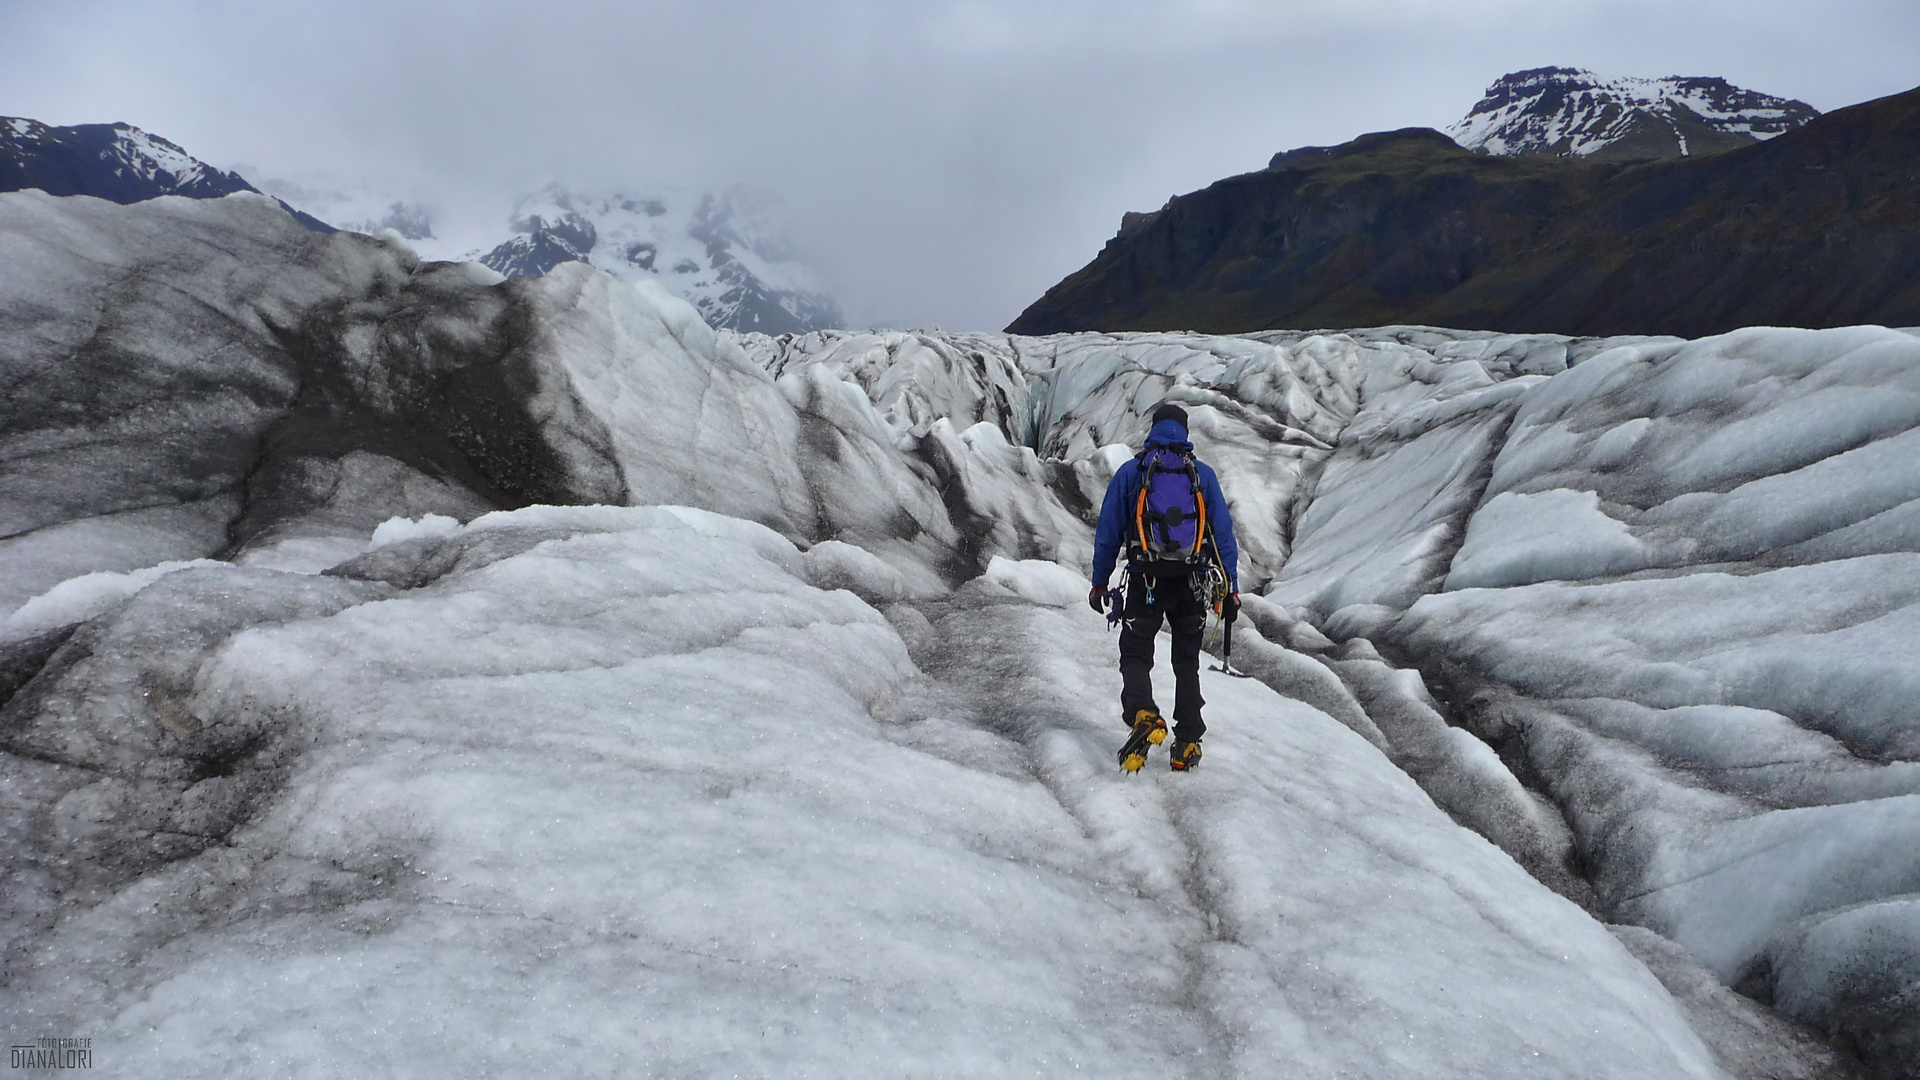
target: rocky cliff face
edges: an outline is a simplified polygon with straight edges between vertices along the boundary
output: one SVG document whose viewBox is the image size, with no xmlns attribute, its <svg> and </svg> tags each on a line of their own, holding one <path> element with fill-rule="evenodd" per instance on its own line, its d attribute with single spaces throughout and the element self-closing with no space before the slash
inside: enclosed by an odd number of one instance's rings
<svg viewBox="0 0 1920 1080">
<path fill-rule="evenodd" d="M 1603 78 L 1585 70 L 1566 68 L 1542 68 L 1508 74 L 1496 81 L 1465 118 L 1447 130 L 1463 146 L 1495 155 L 1577 157 L 1592 160 L 1639 160 L 1700 155 L 1746 146 L 1796 129 L 1820 114 L 1806 103 L 1735 87 L 1722 78 L 1670 77 L 1657 79 Z"/>
<path fill-rule="evenodd" d="M 1575 334 L 1658 333 L 1699 336 L 1747 325 L 1837 326 L 1869 322 L 1897 325 L 1920 323 L 1920 219 L 1909 194 L 1920 171 L 1920 90 L 1837 111 L 1758 145 L 1711 156 L 1638 164 L 1477 155 L 1424 128 L 1368 135 L 1338 148 L 1305 148 L 1276 156 L 1270 167 L 1181 197 L 1121 233 L 1086 267 L 1057 284 L 1008 327 L 1016 333 L 1175 328 L 1222 332 L 1406 323 Z"/>
</svg>

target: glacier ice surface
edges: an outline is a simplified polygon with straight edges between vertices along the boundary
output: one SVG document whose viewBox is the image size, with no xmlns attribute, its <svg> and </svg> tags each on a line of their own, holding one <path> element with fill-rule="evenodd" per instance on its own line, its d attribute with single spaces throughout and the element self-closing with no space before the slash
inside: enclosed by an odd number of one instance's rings
<svg viewBox="0 0 1920 1080">
<path fill-rule="evenodd" d="M 138 1060 L 189 1071 L 210 1029 L 267 1071 L 363 1069 L 391 1046 L 433 1046 L 452 1069 L 483 1072 L 534 1048 L 605 1045 L 605 1069 L 845 1073 L 849 1045 L 887 1076 L 924 1064 L 1162 1074 L 1204 1051 L 1233 1071 L 1432 1075 L 1437 1061 L 1493 1076 L 1540 1058 L 1584 1075 L 1715 1075 L 1669 991 L 1569 898 L 1664 934 L 1725 980 L 1896 1066 L 1912 1060 L 1915 765 L 1917 339 L 1907 332 L 1750 330 L 1692 343 L 1384 327 L 1343 333 L 1007 335 L 824 331 L 789 337 L 712 332 L 683 301 L 579 267 L 506 283 L 363 236 L 314 237 L 256 198 L 127 206 L 0 195 L 0 246 L 26 273 L 0 283 L 0 364 L 21 392 L 0 429 L 6 640 L 0 642 L 8 866 L 9 1012 L 115 1034 Z M 1083 605 L 1093 506 L 1161 400 L 1182 402 L 1236 512 L 1248 600 L 1233 655 L 1252 680 L 1211 675 L 1208 767 L 1187 778 L 1115 776 L 1111 639 Z M 1688 1009 L 1739 1010 L 1691 989 Z"/>
<path fill-rule="evenodd" d="M 1221 742 L 1203 774 L 1126 779 L 1112 771 L 1109 642 L 1095 619 L 1021 598 L 1073 575 L 1053 564 L 998 564 L 1006 593 L 952 602 L 941 626 L 977 659 L 936 711 L 906 701 L 927 682 L 888 621 L 852 594 L 809 587 L 803 555 L 765 527 L 696 510 L 534 507 L 380 549 L 435 548 L 529 529 L 536 543 L 496 559 L 471 561 L 413 590 L 264 571 L 176 574 L 172 605 L 219 604 L 220 577 L 251 573 L 266 620 L 175 647 L 166 657 L 106 644 L 167 611 L 151 588 L 115 617 L 87 662 L 122 686 L 160 686 L 212 736 L 230 728 L 283 731 L 270 767 L 230 761 L 234 775 L 269 775 L 274 790 L 217 842 L 101 888 L 95 903 L 46 919 L 5 990 L 9 1013 L 38 1026 L 88 1031 L 100 1050 L 154 1072 L 354 1072 L 406 1055 L 468 1074 L 560 1053 L 592 1072 L 656 1071 L 683 1063 L 755 1073 L 896 1075 L 928 1069 L 997 1076 L 1077 1068 L 1107 1075 L 1160 1075 L 1206 1058 L 1257 1075 L 1283 1061 L 1360 1076 L 1428 1075 L 1440 1061 L 1482 1075 L 1717 1076 L 1710 1057 L 1662 987 L 1601 926 L 1439 813 L 1416 786 L 1346 728 L 1253 682 L 1209 679 Z M 145 820 L 132 803 L 85 796 L 105 782 L 72 776 L 54 819 L 138 834 Z M 912 728 L 958 724 L 1033 766 L 1011 775 L 962 765 L 954 748 Z M 98 708 L 75 719 L 107 738 L 126 722 Z M 76 764 L 120 752 L 82 744 L 64 752 Z M 220 780 L 185 774 L 181 803 Z M 1053 647 L 1009 652 L 1000 643 L 1030 638 Z M 983 677 L 998 689 L 983 701 L 964 684 Z M 142 739 L 184 739 L 162 725 Z"/>
</svg>

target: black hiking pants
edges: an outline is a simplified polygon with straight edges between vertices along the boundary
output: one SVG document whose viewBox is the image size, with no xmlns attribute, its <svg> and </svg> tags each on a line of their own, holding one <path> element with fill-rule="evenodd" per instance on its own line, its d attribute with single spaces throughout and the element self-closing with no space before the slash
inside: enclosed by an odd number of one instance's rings
<svg viewBox="0 0 1920 1080">
<path fill-rule="evenodd" d="M 1175 682 L 1173 719 L 1176 741 L 1197 741 L 1205 731 L 1199 671 L 1199 658 L 1208 606 L 1201 594 L 1205 578 L 1185 573 L 1155 575 L 1129 568 L 1119 643 L 1123 718 L 1129 724 L 1139 708 L 1159 711 L 1154 698 L 1151 674 L 1154 661 L 1155 638 L 1164 619 L 1172 634 L 1171 659 Z"/>
</svg>

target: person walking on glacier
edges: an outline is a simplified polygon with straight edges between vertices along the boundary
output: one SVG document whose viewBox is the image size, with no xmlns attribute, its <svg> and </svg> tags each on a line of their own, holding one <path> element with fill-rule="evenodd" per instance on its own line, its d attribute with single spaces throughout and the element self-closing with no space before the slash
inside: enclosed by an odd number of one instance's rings
<svg viewBox="0 0 1920 1080">
<path fill-rule="evenodd" d="M 1185 410 L 1168 402 L 1153 412 L 1151 429 L 1139 454 L 1118 468 L 1107 489 L 1096 530 L 1089 606 L 1120 622 L 1121 710 L 1130 734 L 1118 754 L 1122 770 L 1137 773 L 1152 746 L 1163 743 L 1168 728 L 1155 703 L 1151 679 L 1155 639 L 1164 618 L 1172 634 L 1171 660 L 1175 680 L 1172 770 L 1185 771 L 1199 764 L 1204 730 L 1198 658 L 1208 611 L 1214 609 L 1230 624 L 1238 615 L 1237 553 L 1230 513 L 1213 469 L 1193 457 Z M 1128 560 L 1123 588 L 1107 588 L 1123 546 Z"/>
</svg>

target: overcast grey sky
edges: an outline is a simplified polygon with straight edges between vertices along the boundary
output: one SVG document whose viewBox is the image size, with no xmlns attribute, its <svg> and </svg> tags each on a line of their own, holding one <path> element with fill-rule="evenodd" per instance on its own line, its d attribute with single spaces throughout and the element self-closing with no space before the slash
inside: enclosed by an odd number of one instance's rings
<svg viewBox="0 0 1920 1080">
<path fill-rule="evenodd" d="M 1368 130 L 1452 123 L 1504 72 L 1547 65 L 1583 66 L 1605 75 L 1713 75 L 1829 110 L 1920 85 L 1920 3 L 1915 0 L 1103 0 L 548 1 L 354 0 L 295 4 L 258 0 L 0 0 L 0 112 L 62 124 L 124 120 L 169 138 L 216 165 L 247 163 L 267 175 L 357 177 L 438 203 L 444 212 L 504 214 L 504 200 L 547 181 L 611 185 L 636 175 L 696 183 L 749 183 L 783 199 L 796 237 L 827 274 L 856 323 L 995 329 L 1101 248 L 1125 210 L 1144 210 L 1228 175 L 1260 168 L 1275 150 L 1344 141 Z"/>
</svg>

